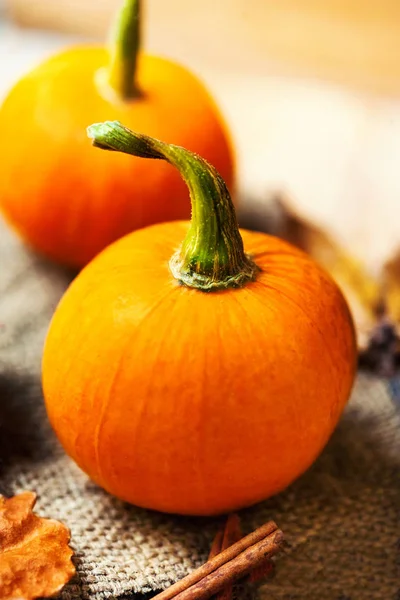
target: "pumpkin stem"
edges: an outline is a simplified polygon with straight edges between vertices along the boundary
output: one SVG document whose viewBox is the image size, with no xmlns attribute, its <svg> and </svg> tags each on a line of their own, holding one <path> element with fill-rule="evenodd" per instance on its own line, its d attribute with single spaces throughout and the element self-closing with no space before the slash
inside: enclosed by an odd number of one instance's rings
<svg viewBox="0 0 400 600">
<path fill-rule="evenodd" d="M 124 0 L 119 12 L 117 13 L 115 22 L 110 32 L 110 61 L 108 67 L 100 71 L 99 76 L 99 84 L 103 92 L 111 91 L 113 95 L 124 101 L 139 97 L 141 94 L 136 81 L 136 74 L 137 58 L 140 47 L 140 24 L 141 0 Z"/>
<path fill-rule="evenodd" d="M 192 207 L 192 216 L 188 232 L 179 249 L 171 258 L 170 265 L 172 273 L 176 279 L 187 286 L 206 291 L 242 286 L 255 277 L 258 268 L 244 252 L 243 243 L 238 226 L 234 207 L 225 183 L 214 167 L 199 156 L 179 146 L 164 143 L 148 136 L 132 132 L 116 121 L 112 121 L 91 125 L 88 129 L 88 135 L 93 141 L 94 146 L 104 149 L 118 151 L 140 157 L 165 160 L 177 168 L 189 189 Z"/>
</svg>

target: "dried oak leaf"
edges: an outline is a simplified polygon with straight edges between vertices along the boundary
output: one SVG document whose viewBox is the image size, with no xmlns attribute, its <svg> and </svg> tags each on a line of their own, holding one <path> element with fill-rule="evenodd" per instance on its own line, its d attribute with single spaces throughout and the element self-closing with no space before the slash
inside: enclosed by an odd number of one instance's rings
<svg viewBox="0 0 400 600">
<path fill-rule="evenodd" d="M 36 494 L 27 491 L 8 499 L 0 495 L 0 600 L 14 600 L 19 599 L 30 600 L 41 597 L 48 597 L 57 593 L 71 578 L 76 573 L 71 558 L 73 553 L 68 544 L 70 537 L 69 531 L 66 526 L 57 521 L 40 517 L 34 514 L 32 510 L 36 501 Z"/>
</svg>

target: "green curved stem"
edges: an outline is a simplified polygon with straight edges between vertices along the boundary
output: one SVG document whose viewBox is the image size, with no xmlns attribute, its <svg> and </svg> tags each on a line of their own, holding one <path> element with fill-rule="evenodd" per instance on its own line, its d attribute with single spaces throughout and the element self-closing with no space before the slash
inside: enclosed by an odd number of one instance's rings
<svg viewBox="0 0 400 600">
<path fill-rule="evenodd" d="M 118 98 L 124 100 L 128 100 L 136 97 L 140 95 L 140 91 L 137 85 L 136 78 L 136 73 L 137 57 L 140 46 L 140 24 L 141 0 L 124 0 L 111 32 L 110 55 L 110 62 L 105 74 L 106 81 Z"/>
<path fill-rule="evenodd" d="M 199 156 L 181 147 L 165 143 L 150 137 L 130 131 L 117 121 L 94 124 L 88 127 L 88 135 L 93 141 L 93 145 L 102 149 L 118 151 L 140 157 L 165 160 L 178 169 L 189 189 L 192 206 L 192 217 L 187 234 L 180 248 L 171 259 L 170 268 L 175 278 L 185 285 L 205 291 L 235 287 L 240 287 L 255 277 L 258 268 L 245 253 L 236 218 L 235 210 L 225 183 L 214 167 Z"/>
</svg>

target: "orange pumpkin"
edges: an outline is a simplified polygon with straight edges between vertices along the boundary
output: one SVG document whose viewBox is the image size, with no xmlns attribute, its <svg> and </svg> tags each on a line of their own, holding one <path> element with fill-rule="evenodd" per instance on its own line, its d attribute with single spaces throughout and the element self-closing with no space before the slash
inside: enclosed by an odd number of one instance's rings
<svg viewBox="0 0 400 600">
<path fill-rule="evenodd" d="M 225 127 L 213 100 L 198 79 L 182 67 L 168 60 L 138 52 L 139 38 L 139 0 L 125 0 L 110 53 L 102 47 L 80 47 L 67 50 L 47 60 L 18 82 L 9 94 L 0 110 L 0 126 L 2 138 L 0 191 L 0 208 L 9 222 L 31 246 L 54 260 L 76 267 L 83 266 L 107 245 L 129 232 L 152 223 L 191 217 L 185 187 L 178 174 L 161 162 L 149 168 L 148 161 L 133 160 L 116 152 L 111 158 L 92 151 L 84 134 L 87 123 L 111 117 L 122 120 L 134 129 L 181 144 L 204 156 L 216 165 L 229 184 L 233 185 L 233 158 Z M 160 198 L 157 191 L 164 189 L 164 198 Z"/>
<path fill-rule="evenodd" d="M 107 248 L 76 277 L 57 308 L 48 333 L 43 360 L 43 387 L 49 419 L 66 451 L 93 480 L 117 497 L 143 507 L 184 514 L 211 515 L 250 505 L 282 490 L 311 465 L 329 438 L 349 396 L 355 372 L 356 352 L 354 329 L 347 305 L 335 282 L 312 259 L 288 243 L 267 235 L 238 229 L 234 208 L 223 180 L 205 160 L 183 149 L 132 132 L 117 123 L 91 125 L 89 132 L 97 146 L 149 158 L 162 158 L 176 167 L 189 187 L 192 204 L 192 221 L 160 224 L 132 233 Z M 159 191 L 161 203 L 165 198 L 163 191 Z"/>
</svg>

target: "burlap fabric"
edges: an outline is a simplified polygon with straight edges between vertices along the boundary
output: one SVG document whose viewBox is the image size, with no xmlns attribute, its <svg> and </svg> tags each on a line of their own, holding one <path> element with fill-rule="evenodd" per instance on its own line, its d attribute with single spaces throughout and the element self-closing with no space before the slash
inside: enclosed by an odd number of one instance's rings
<svg viewBox="0 0 400 600">
<path fill-rule="evenodd" d="M 40 379 L 41 350 L 50 317 L 71 276 L 28 251 L 0 223 L 0 493 L 11 494 L 27 488 L 38 493 L 37 509 L 40 514 L 62 520 L 71 530 L 79 576 L 61 594 L 62 600 L 105 599 L 130 595 L 136 598 L 146 598 L 178 579 L 205 560 L 213 536 L 219 523 L 218 519 L 191 519 L 159 514 L 128 506 L 109 496 L 89 481 L 62 452 L 49 428 L 42 402 Z M 360 374 L 350 404 L 326 450 L 311 470 L 285 492 L 266 502 L 240 513 L 247 531 L 273 518 L 285 532 L 289 545 L 278 560 L 276 578 L 257 590 L 238 591 L 239 598 L 310 600 L 394 600 L 400 597 L 400 385 L 396 380 L 384 381 Z"/>
</svg>

